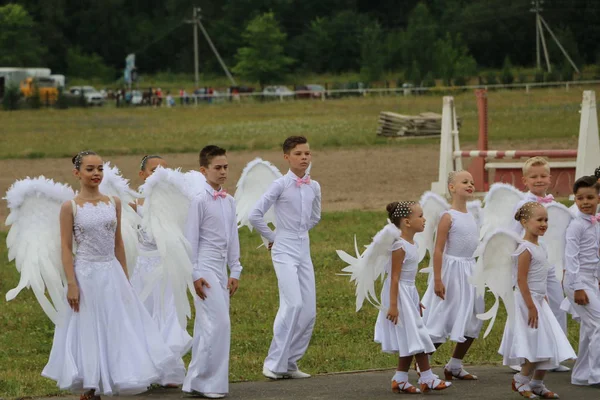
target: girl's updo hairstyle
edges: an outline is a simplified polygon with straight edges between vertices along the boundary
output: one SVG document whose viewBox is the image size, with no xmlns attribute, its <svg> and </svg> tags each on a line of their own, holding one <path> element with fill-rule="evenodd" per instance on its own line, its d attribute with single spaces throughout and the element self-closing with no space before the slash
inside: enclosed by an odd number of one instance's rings
<svg viewBox="0 0 600 400">
<path fill-rule="evenodd" d="M 94 152 L 89 150 L 85 150 L 87 151 L 82 151 L 80 152 L 72 158 L 72 162 L 74 166 L 75 169 L 80 170 L 81 164 L 84 157 L 90 155 L 96 155 L 98 154 Z"/>
<path fill-rule="evenodd" d="M 537 202 L 527 202 L 522 206 L 518 209 L 514 217 L 516 221 L 526 220 L 524 221 L 526 221 L 530 219 L 533 214 L 533 211 L 537 208 L 543 208 L 545 207 L 541 204 Z"/>
<path fill-rule="evenodd" d="M 411 207 L 417 203 L 413 201 L 402 201 L 400 202 L 393 202 L 387 205 L 386 209 L 388 213 L 388 217 L 391 222 L 398 227 L 400 227 L 400 222 L 402 218 L 407 218 L 411 215 L 413 211 Z"/>
<path fill-rule="evenodd" d="M 145 170 L 148 160 L 155 159 L 162 159 L 162 157 L 158 155 L 145 155 L 142 159 L 140 163 L 140 170 L 143 171 Z"/>
</svg>

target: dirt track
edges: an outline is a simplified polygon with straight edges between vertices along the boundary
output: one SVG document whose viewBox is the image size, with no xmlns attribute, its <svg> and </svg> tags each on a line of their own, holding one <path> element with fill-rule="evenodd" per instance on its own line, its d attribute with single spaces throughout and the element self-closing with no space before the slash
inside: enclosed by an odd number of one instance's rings
<svg viewBox="0 0 600 400">
<path fill-rule="evenodd" d="M 387 203 L 396 200 L 418 200 L 423 192 L 430 189 L 431 182 L 438 179 L 439 144 L 413 144 L 407 141 L 405 146 L 318 150 L 313 153 L 313 168 L 310 175 L 322 185 L 324 211 L 357 210 L 384 210 Z M 33 177 L 41 175 L 78 187 L 77 181 L 72 175 L 71 159 L 64 159 L 0 160 L 0 192 L 2 196 L 14 181 L 29 176 Z M 230 175 L 226 189 L 232 194 L 235 190 L 235 185 L 244 166 L 255 157 L 260 157 L 273 163 L 283 172 L 287 171 L 287 164 L 284 160 L 280 151 L 243 151 L 229 153 Z M 137 176 L 141 156 L 115 156 L 104 158 L 120 168 L 124 176 L 132 180 L 132 188 L 142 183 Z M 180 167 L 185 170 L 198 168 L 198 154 L 162 154 L 171 167 Z M 553 149 L 576 148 L 576 137 L 559 141 L 530 141 L 525 147 L 529 149 L 549 148 Z M 513 143 L 507 141 L 494 143 L 494 149 L 508 149 L 523 148 L 522 142 Z M 8 211 L 4 202 L 0 208 L 0 220 L 4 221 Z M 466 150 L 475 148 L 473 143 L 462 147 Z M 7 229 L 1 223 L 0 230 Z"/>
<path fill-rule="evenodd" d="M 334 149 L 315 152 L 313 158 L 313 169 L 311 174 L 322 186 L 324 211 L 332 211 L 354 209 L 384 209 L 388 202 L 401 199 L 417 199 L 437 176 L 439 145 L 409 145 L 405 148 L 377 148 L 342 150 Z M 42 175 L 77 187 L 77 182 L 71 174 L 72 169 L 70 159 L 0 160 L 0 193 L 4 194 L 11 184 L 17 179 Z M 229 153 L 230 171 L 229 181 L 226 187 L 230 193 L 234 192 L 236 183 L 246 163 L 259 156 L 273 163 L 284 173 L 287 165 L 279 151 L 249 151 Z M 141 183 L 138 179 L 137 172 L 141 156 L 116 156 L 104 158 L 119 167 L 125 177 L 132 179 L 133 187 Z M 197 168 L 197 154 L 165 154 L 164 156 L 171 167 L 181 167 L 185 170 Z M 8 211 L 4 203 L 0 209 L 0 218 L 3 222 Z"/>
</svg>

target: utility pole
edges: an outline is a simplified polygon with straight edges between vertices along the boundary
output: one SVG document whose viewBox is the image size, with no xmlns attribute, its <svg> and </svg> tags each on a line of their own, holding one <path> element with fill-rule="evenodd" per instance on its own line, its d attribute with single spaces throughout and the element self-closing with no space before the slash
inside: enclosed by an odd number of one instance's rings
<svg viewBox="0 0 600 400">
<path fill-rule="evenodd" d="M 191 20 L 187 20 L 184 22 L 193 24 L 194 53 L 195 77 L 195 86 L 199 87 L 199 61 L 198 56 L 198 29 L 199 27 L 211 49 L 217 58 L 226 75 L 234 86 L 237 86 L 237 83 L 231 74 L 221 57 L 201 21 L 201 8 L 197 7 L 193 7 L 193 17 Z"/>
<path fill-rule="evenodd" d="M 204 36 L 223 69 L 233 86 L 237 86 L 237 83 L 233 77 L 212 41 L 201 21 L 201 16 L 197 20 L 197 24 L 200 28 Z"/>
<path fill-rule="evenodd" d="M 540 17 L 539 13 L 542 11 L 541 4 L 543 4 L 543 0 L 532 0 L 532 7 L 533 7 L 530 11 L 535 13 L 535 17 L 536 39 L 536 56 L 537 68 L 541 70 L 541 64 L 540 43 L 540 33 L 541 35 L 540 26 Z"/>
<path fill-rule="evenodd" d="M 200 8 L 194 7 L 193 10 L 193 22 L 194 56 L 195 78 L 195 88 L 198 88 L 199 84 L 199 59 L 198 38 L 198 23 L 197 25 L 198 18 L 197 14 Z"/>
<path fill-rule="evenodd" d="M 193 32 L 194 54 L 194 61 L 195 83 L 196 89 L 199 85 L 199 59 L 198 36 L 198 28 L 199 14 L 201 10 L 199 7 L 193 7 L 193 18 L 190 20 L 186 20 L 183 22 L 193 25 Z"/>
<path fill-rule="evenodd" d="M 551 72 L 551 66 L 543 30 L 544 26 L 560 50 L 576 72 L 581 73 L 577 67 L 557 38 L 545 20 L 540 14 L 543 11 L 542 6 L 545 0 L 531 0 L 532 8 L 530 11 L 535 13 L 536 37 L 536 54 L 537 68 L 541 70 L 540 40 L 542 45 L 546 62 L 548 72 Z"/>
</svg>

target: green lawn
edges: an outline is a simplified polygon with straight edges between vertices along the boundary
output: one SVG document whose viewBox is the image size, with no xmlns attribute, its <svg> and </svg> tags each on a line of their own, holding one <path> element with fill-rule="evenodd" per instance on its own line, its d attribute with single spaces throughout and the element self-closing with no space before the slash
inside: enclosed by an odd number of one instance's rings
<svg viewBox="0 0 600 400">
<path fill-rule="evenodd" d="M 385 214 L 378 212 L 339 212 L 324 214 L 322 222 L 312 233 L 312 254 L 316 272 L 318 308 L 317 321 L 311 346 L 301 364 L 301 368 L 311 373 L 318 373 L 394 367 L 397 361 L 394 356 L 381 353 L 379 346 L 373 343 L 373 329 L 377 311 L 368 304 L 358 313 L 354 312 L 354 288 L 347 278 L 337 275 L 344 265 L 334 251 L 341 248 L 352 254 L 353 249 L 353 237 L 356 232 L 359 245 L 368 244 L 371 237 L 385 224 Z M 277 285 L 269 255 L 263 248 L 255 249 L 261 240 L 244 228 L 241 232 L 242 263 L 245 267 L 239 291 L 231 302 L 232 334 L 230 377 L 232 381 L 261 379 L 262 363 L 268 349 L 272 333 L 272 323 L 278 306 Z M 12 302 L 3 304 L 0 310 L 0 397 L 13 397 L 51 395 L 59 393 L 53 382 L 41 377 L 40 373 L 47 360 L 52 342 L 53 326 L 42 312 L 30 291 L 25 290 Z M 503 308 L 492 333 L 486 340 L 478 340 L 468 355 L 466 362 L 480 364 L 497 363 L 501 361 L 497 353 L 505 319 Z M 6 291 L 17 285 L 18 277 L 14 264 L 7 262 L 6 248 L 3 244 L 0 248 L 0 295 L 3 299 Z M 445 362 L 450 355 L 451 345 L 443 345 L 432 360 L 438 365 Z M 418 274 L 418 289 L 422 295 L 426 284 L 424 274 Z M 577 324 L 570 324 L 572 344 L 577 342 Z M 5 243 L 6 233 L 0 233 L 0 242 Z M 192 320 L 187 327 L 192 332 Z M 487 298 L 488 308 L 493 299 Z"/>
<path fill-rule="evenodd" d="M 117 109 L 110 107 L 87 109 L 49 110 L 26 110 L 14 112 L 0 112 L 0 158 L 37 158 L 71 156 L 83 149 L 93 149 L 103 155 L 182 152 L 194 152 L 208 142 L 219 144 L 231 150 L 260 149 L 276 149 L 286 136 L 297 134 L 307 135 L 315 149 L 356 146 L 391 145 L 403 146 L 404 141 L 375 136 L 379 111 L 386 111 L 413 114 L 429 111 L 441 113 L 443 92 L 425 96 L 375 96 L 342 100 L 273 102 L 264 103 L 248 102 L 168 109 L 140 108 Z M 584 87 L 576 87 L 567 92 L 563 89 L 537 89 L 528 94 L 521 90 L 489 92 L 489 113 L 490 141 L 566 140 L 578 137 L 579 107 Z M 462 120 L 461 139 L 465 142 L 476 141 L 478 129 L 475 95 L 471 92 L 454 94 L 457 111 Z"/>
</svg>

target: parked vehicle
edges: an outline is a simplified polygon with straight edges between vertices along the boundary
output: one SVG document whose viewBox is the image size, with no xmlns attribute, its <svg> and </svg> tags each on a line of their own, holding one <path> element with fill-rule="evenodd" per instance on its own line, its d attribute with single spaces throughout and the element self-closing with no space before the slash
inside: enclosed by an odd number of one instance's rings
<svg viewBox="0 0 600 400">
<path fill-rule="evenodd" d="M 70 95 L 79 96 L 83 95 L 87 104 L 92 105 L 102 106 L 105 100 L 101 93 L 91 86 L 77 86 L 69 88 Z"/>
<path fill-rule="evenodd" d="M 349 82 L 345 83 L 334 83 L 333 88 L 334 92 L 330 93 L 331 98 L 354 97 L 363 96 L 365 92 L 366 85 L 362 82 Z"/>
<path fill-rule="evenodd" d="M 277 97 L 286 96 L 294 96 L 294 92 L 287 87 L 285 86 L 268 86 L 264 88 L 263 93 L 264 96 L 272 96 Z"/>
<path fill-rule="evenodd" d="M 53 79 L 49 77 L 29 77 L 22 81 L 20 86 L 21 92 L 26 99 L 31 98 L 37 89 L 40 99 L 42 103 L 54 104 L 58 98 L 58 90 Z"/>
<path fill-rule="evenodd" d="M 326 90 L 323 86 L 314 84 L 309 84 L 305 85 L 301 85 L 296 87 L 296 98 L 316 99 L 320 99 L 326 96 Z"/>
</svg>

